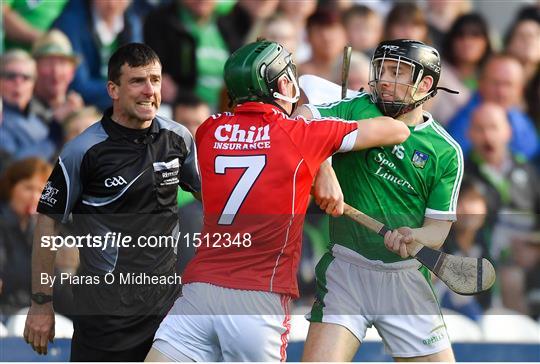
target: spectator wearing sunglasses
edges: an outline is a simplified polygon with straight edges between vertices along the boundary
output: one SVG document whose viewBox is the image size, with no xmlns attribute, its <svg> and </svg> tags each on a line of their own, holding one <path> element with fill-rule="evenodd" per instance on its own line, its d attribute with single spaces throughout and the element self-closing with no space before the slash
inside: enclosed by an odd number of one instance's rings
<svg viewBox="0 0 540 364">
<path fill-rule="evenodd" d="M 42 120 L 35 113 L 30 103 L 35 85 L 36 73 L 36 64 L 33 58 L 24 50 L 9 50 L 0 59 L 0 79 L 2 83 L 0 94 L 4 102 L 2 116 L 2 122 L 0 126 L 0 149 L 8 153 L 15 159 L 20 159 L 32 156 L 38 156 L 45 159 L 51 159 L 55 152 L 55 147 L 49 136 L 49 129 Z"/>
</svg>

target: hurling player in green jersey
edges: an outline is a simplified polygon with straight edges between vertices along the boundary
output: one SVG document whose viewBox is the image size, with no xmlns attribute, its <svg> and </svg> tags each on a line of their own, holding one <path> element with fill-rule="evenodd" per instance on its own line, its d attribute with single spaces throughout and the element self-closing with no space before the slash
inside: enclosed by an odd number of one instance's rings
<svg viewBox="0 0 540 364">
<path fill-rule="evenodd" d="M 331 219 L 329 248 L 317 266 L 317 297 L 308 318 L 311 322 L 302 360 L 308 361 L 351 361 L 366 334 L 367 328 L 374 326 L 382 337 L 387 352 L 397 360 L 438 361 L 455 361 L 437 300 L 431 287 L 429 272 L 407 253 L 406 245 L 416 238 L 432 248 L 439 249 L 443 243 L 455 218 L 456 203 L 463 172 L 463 159 L 460 147 L 421 105 L 435 95 L 440 74 L 440 58 L 437 50 L 420 42 L 411 40 L 393 40 L 379 44 L 371 61 L 370 94 L 365 93 L 333 103 L 322 105 L 303 105 L 298 112 L 308 118 L 333 117 L 354 120 L 386 115 L 402 121 L 410 128 L 411 136 L 401 144 L 388 147 L 379 147 L 333 156 L 331 168 L 328 162 L 322 165 L 315 182 L 315 198 L 320 207 L 335 217 Z M 383 238 L 343 216 L 343 199 L 347 203 L 394 229 Z"/>
</svg>

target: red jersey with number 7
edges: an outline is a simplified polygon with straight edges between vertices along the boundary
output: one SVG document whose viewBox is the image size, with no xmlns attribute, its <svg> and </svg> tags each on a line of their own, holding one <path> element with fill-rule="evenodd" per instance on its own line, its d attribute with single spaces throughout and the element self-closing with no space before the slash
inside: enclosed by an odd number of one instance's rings
<svg viewBox="0 0 540 364">
<path fill-rule="evenodd" d="M 186 268 L 182 278 L 183 283 L 204 282 L 228 288 L 274 292 L 298 297 L 296 274 L 300 258 L 303 221 L 308 202 L 311 185 L 321 163 L 334 153 L 351 151 L 357 136 L 357 123 L 336 119 L 318 119 L 312 122 L 300 117 L 294 119 L 287 116 L 276 106 L 257 102 L 249 102 L 237 106 L 233 112 L 213 115 L 200 126 L 196 134 L 196 144 L 202 183 L 204 226 L 200 237 L 187 242 L 198 246 L 195 256 Z"/>
</svg>

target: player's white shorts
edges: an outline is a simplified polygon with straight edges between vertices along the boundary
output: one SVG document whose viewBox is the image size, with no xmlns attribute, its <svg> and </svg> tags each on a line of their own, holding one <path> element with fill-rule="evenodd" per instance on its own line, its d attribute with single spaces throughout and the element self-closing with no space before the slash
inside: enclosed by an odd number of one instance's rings
<svg viewBox="0 0 540 364">
<path fill-rule="evenodd" d="M 291 297 L 269 292 L 229 289 L 205 283 L 191 283 L 183 286 L 182 294 L 162 322 L 155 335 L 153 347 L 172 360 L 187 357 L 195 361 L 211 362 L 216 361 L 254 362 L 273 361 L 285 361 L 290 325 L 289 305 Z"/>
<path fill-rule="evenodd" d="M 317 295 L 311 313 L 306 316 L 310 321 L 339 324 L 347 328 L 362 342 L 368 327 L 375 326 L 383 340 L 387 353 L 394 357 L 413 357 L 434 354 L 451 346 L 437 300 L 430 284 L 420 269 L 421 265 L 416 259 L 387 264 L 380 261 L 369 260 L 349 249 L 339 245 L 334 245 L 331 253 L 326 253 L 316 267 L 317 283 Z"/>
</svg>

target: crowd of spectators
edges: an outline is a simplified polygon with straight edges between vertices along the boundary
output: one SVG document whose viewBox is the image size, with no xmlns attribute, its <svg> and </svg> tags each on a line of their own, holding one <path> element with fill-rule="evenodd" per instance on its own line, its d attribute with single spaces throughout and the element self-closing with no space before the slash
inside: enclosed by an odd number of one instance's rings
<svg viewBox="0 0 540 364">
<path fill-rule="evenodd" d="M 60 148 L 101 117 L 111 103 L 106 88 L 108 58 L 119 46 L 131 42 L 145 42 L 157 52 L 163 65 L 161 113 L 184 125 L 194 134 L 197 128 L 211 113 L 229 108 L 228 99 L 223 87 L 222 68 L 229 55 L 242 45 L 259 37 L 280 42 L 294 54 L 300 74 L 313 74 L 340 84 L 342 48 L 347 44 L 353 47 L 349 87 L 356 90 L 368 88 L 369 60 L 378 41 L 401 38 L 421 40 L 439 49 L 443 62 L 440 86 L 459 91 L 459 95 L 439 94 L 426 107 L 460 144 L 465 156 L 465 176 L 458 205 L 458 217 L 444 247 L 449 253 L 488 258 L 495 263 L 498 274 L 496 285 L 486 294 L 464 299 L 442 290 L 441 303 L 476 320 L 489 307 L 502 306 L 536 317 L 540 315 L 540 181 L 540 157 L 538 133 L 540 126 L 540 5 L 522 5 L 508 28 L 497 31 L 471 1 L 448 1 L 396 2 L 390 1 L 242 0 L 222 2 L 211 0 L 62 0 L 24 1 L 4 0 L 2 4 L 3 26 L 0 36 L 1 50 L 0 75 L 2 104 L 0 129 L 0 322 L 18 309 L 29 305 L 31 244 L 36 205 Z M 327 242 L 327 217 L 315 206 L 311 206 L 306 219 L 303 254 L 299 277 L 305 303 L 310 305 L 314 289 L 314 267 Z M 202 217 L 200 203 L 179 191 L 178 198 L 183 232 L 198 232 Z M 65 250 L 58 255 L 57 272 L 75 272 L 78 260 L 76 250 Z M 180 252 L 180 271 L 194 252 L 189 250 Z M 67 300 L 69 292 L 55 292 Z"/>
</svg>

